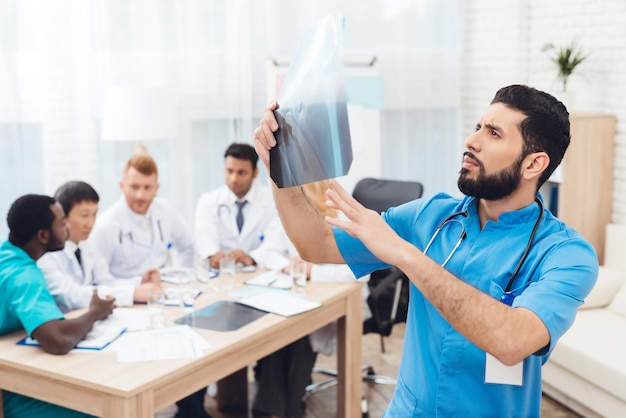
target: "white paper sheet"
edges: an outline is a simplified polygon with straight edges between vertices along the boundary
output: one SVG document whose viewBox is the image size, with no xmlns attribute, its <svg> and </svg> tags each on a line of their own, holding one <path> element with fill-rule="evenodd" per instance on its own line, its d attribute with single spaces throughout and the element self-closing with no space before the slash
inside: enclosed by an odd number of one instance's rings
<svg viewBox="0 0 626 418">
<path fill-rule="evenodd" d="M 211 345 L 189 327 L 190 326 L 182 325 L 162 329 L 137 332 L 125 333 L 106 349 L 108 351 L 116 351 L 118 361 L 123 362 L 130 362 L 175 359 L 183 358 L 202 357 L 203 350 L 211 348 Z"/>
<path fill-rule="evenodd" d="M 288 275 L 279 271 L 267 271 L 252 278 L 247 280 L 245 284 L 252 285 L 270 287 L 282 289 L 290 289 L 292 285 L 292 278 Z"/>
<path fill-rule="evenodd" d="M 322 306 L 319 302 L 312 301 L 304 299 L 289 292 L 279 291 L 269 291 L 256 295 L 241 299 L 238 302 L 245 305 L 253 307 L 260 310 L 273 313 L 287 317 L 308 311 Z"/>
</svg>

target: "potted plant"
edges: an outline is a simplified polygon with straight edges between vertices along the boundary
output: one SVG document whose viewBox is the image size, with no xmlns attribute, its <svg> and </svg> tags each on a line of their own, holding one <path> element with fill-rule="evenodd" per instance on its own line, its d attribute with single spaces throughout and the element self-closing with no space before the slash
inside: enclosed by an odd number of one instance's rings
<svg viewBox="0 0 626 418">
<path fill-rule="evenodd" d="M 553 44 L 545 44 L 541 51 L 552 51 L 551 61 L 556 65 L 558 73 L 557 72 L 557 77 L 562 83 L 562 92 L 567 92 L 567 81 L 574 71 L 588 56 L 573 40 L 570 44 L 556 48 Z"/>
</svg>

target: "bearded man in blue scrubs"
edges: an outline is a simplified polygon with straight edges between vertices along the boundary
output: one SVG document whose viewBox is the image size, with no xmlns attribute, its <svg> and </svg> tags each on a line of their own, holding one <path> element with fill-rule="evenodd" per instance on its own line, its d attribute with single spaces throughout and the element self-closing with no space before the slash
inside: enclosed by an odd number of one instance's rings
<svg viewBox="0 0 626 418">
<path fill-rule="evenodd" d="M 36 264 L 36 260 L 49 251 L 63 250 L 68 234 L 63 208 L 52 197 L 37 195 L 26 195 L 17 199 L 10 208 L 7 217 L 9 231 L 9 240 L 0 245 L 0 293 L 2 297 L 0 304 L 0 336 L 24 328 L 29 336 L 37 340 L 43 350 L 52 354 L 65 354 L 77 344 L 90 330 L 94 322 L 109 317 L 114 307 L 114 299 L 100 299 L 94 291 L 88 312 L 75 319 L 65 319 L 49 291 L 43 274 Z M 55 405 L 10 392 L 5 390 L 3 394 L 4 417 L 9 418 L 23 417 L 36 418 L 53 417 L 57 418 L 86 417 L 87 415 Z"/>
<path fill-rule="evenodd" d="M 506 417 L 540 417 L 541 369 L 558 340 L 573 323 L 576 313 L 597 280 L 598 262 L 594 249 L 583 237 L 544 208 L 539 189 L 561 161 L 570 141 L 569 116 L 565 106 L 551 95 L 523 85 L 512 85 L 499 90 L 471 136 L 466 139 L 458 183 L 463 198 L 455 198 L 443 193 L 392 208 L 381 215 L 360 205 L 336 182 L 331 180 L 328 205 L 342 211 L 348 219 L 321 218 L 298 187 L 278 189 L 274 184 L 274 193 L 283 224 L 302 257 L 312 263 L 348 263 L 356 277 L 393 265 L 398 266 L 411 280 L 411 289 L 402 360 L 395 393 L 384 417 Z M 273 134 L 278 127 L 272 111 L 277 107 L 274 103 L 266 110 L 254 135 L 255 149 L 265 164 L 269 164 L 269 150 L 277 145 Z"/>
</svg>

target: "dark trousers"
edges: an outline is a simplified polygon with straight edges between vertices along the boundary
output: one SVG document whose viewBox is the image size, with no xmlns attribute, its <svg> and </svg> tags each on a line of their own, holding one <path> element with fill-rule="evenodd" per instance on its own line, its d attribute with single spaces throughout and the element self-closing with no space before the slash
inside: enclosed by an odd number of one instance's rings
<svg viewBox="0 0 626 418">
<path fill-rule="evenodd" d="M 258 361 L 255 371 L 255 375 L 257 379 L 257 390 L 253 406 L 254 412 L 269 415 L 275 415 L 283 417 L 296 417 L 300 410 L 305 388 L 311 381 L 311 372 L 316 359 L 317 353 L 312 351 L 308 335 Z"/>
<path fill-rule="evenodd" d="M 197 392 L 177 402 L 178 411 L 175 416 L 175 418 L 212 418 L 206 411 L 204 404 L 205 397 L 207 388 L 205 387 Z"/>
</svg>

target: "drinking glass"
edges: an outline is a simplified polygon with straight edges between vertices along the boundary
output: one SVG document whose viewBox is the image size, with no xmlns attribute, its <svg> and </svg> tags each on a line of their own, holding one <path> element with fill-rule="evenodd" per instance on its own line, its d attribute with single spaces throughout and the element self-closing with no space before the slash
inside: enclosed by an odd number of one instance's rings
<svg viewBox="0 0 626 418">
<path fill-rule="evenodd" d="M 290 275 L 292 279 L 293 286 L 292 287 L 292 291 L 303 294 L 305 293 L 305 289 L 307 278 L 307 263 L 303 260 L 292 260 L 290 264 Z"/>
<path fill-rule="evenodd" d="M 208 283 L 210 278 L 210 264 L 208 258 L 197 256 L 194 259 L 194 274 L 197 281 L 204 284 Z"/>
<path fill-rule="evenodd" d="M 236 268 L 236 264 L 234 258 L 225 256 L 220 259 L 220 274 L 222 287 L 224 291 L 229 291 L 234 288 Z"/>
<path fill-rule="evenodd" d="M 148 293 L 147 300 L 147 305 L 149 316 L 149 322 L 150 328 L 154 329 L 165 328 L 165 301 L 166 297 L 164 292 L 160 290 L 156 291 L 156 290 Z"/>
</svg>

